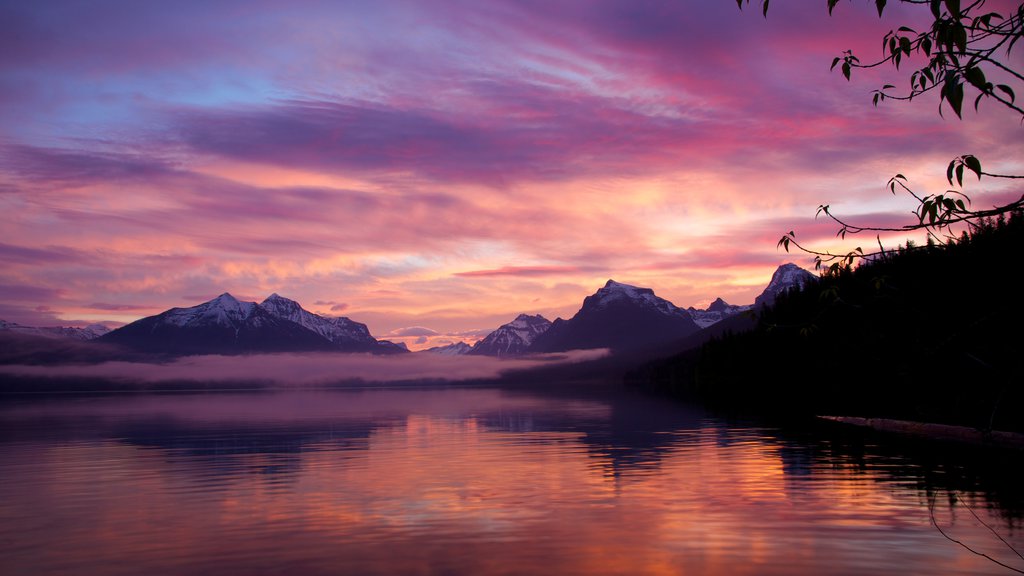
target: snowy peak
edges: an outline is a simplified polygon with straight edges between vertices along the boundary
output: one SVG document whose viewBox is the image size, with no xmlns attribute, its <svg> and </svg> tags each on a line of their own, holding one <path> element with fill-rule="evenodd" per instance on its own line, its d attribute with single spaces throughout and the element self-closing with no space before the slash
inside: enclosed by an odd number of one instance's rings
<svg viewBox="0 0 1024 576">
<path fill-rule="evenodd" d="M 723 300 L 723 299 L 719 297 L 710 305 L 707 310 L 711 312 L 723 312 L 729 310 L 730 305 Z"/>
<path fill-rule="evenodd" d="M 520 314 L 511 322 L 504 324 L 474 345 L 469 354 L 504 357 L 522 355 L 539 335 L 547 331 L 552 323 L 540 315 L 533 316 L 525 314 Z"/>
<path fill-rule="evenodd" d="M 283 312 L 288 311 L 298 311 L 303 309 L 301 307 L 296 301 L 283 297 L 276 293 L 273 293 L 260 303 L 260 306 L 269 311 L 274 310 L 279 310 Z"/>
<path fill-rule="evenodd" d="M 237 328 L 251 317 L 258 306 L 253 302 L 242 302 L 233 297 L 230 293 L 226 292 L 211 300 L 196 306 L 188 308 L 173 308 L 162 314 L 164 321 L 177 326 L 212 325 Z"/>
<path fill-rule="evenodd" d="M 727 318 L 748 310 L 752 308 L 752 305 L 747 305 L 741 306 L 728 304 L 721 298 L 717 298 L 706 310 L 702 310 L 691 307 L 688 311 L 693 319 L 700 328 L 706 328 Z"/>
<path fill-rule="evenodd" d="M 467 354 L 473 349 L 467 342 L 460 341 L 458 342 L 442 346 L 434 347 L 423 350 L 422 352 L 445 356 L 459 356 Z"/>
<path fill-rule="evenodd" d="M 758 307 L 771 305 L 778 295 L 792 289 L 802 290 L 808 283 L 816 281 L 818 277 L 792 263 L 787 263 L 778 267 L 774 273 L 771 280 L 766 288 L 755 300 L 754 306 Z"/>
<path fill-rule="evenodd" d="M 685 337 L 700 329 L 687 311 L 654 294 L 653 290 L 608 280 L 606 284 L 592 295 L 585 298 L 579 311 L 569 320 L 557 321 L 531 344 L 530 352 L 557 352 L 576 349 L 608 348 L 616 351 L 637 350 L 660 345 Z"/>
<path fill-rule="evenodd" d="M 525 314 L 520 314 L 511 322 L 502 326 L 518 330 L 528 330 L 535 331 L 537 327 L 542 326 L 545 328 L 550 325 L 550 321 L 549 321 L 541 315 L 532 316 Z"/>
<path fill-rule="evenodd" d="M 370 335 L 369 331 L 365 325 L 343 317 L 333 318 L 324 317 L 310 312 L 302 308 L 297 302 L 274 293 L 265 299 L 259 306 L 276 317 L 294 322 L 330 341 L 339 345 L 354 344 L 365 345 L 376 344 L 376 340 Z"/>
<path fill-rule="evenodd" d="M 331 351 L 380 353 L 388 354 L 408 351 L 396 346 L 379 342 L 371 336 L 365 325 L 345 318 L 326 318 L 307 311 L 294 301 L 274 293 L 260 304 L 239 301 L 227 292 L 213 299 L 192 308 L 174 308 L 155 316 L 144 318 L 104 335 L 103 340 L 150 352 L 182 354 Z"/>
<path fill-rule="evenodd" d="M 638 287 L 617 282 L 609 279 L 604 286 L 595 293 L 585 299 L 581 311 L 589 309 L 603 309 L 610 306 L 625 305 L 631 305 L 654 310 L 667 316 L 678 316 L 683 317 L 688 316 L 686 311 L 677 307 L 670 302 L 655 295 L 652 289 Z"/>
</svg>

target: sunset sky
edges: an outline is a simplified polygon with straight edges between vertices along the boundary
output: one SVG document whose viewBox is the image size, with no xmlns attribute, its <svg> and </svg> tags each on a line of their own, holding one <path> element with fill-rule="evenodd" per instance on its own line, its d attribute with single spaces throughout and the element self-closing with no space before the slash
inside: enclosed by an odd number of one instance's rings
<svg viewBox="0 0 1024 576">
<path fill-rule="evenodd" d="M 779 264 L 790 261 L 812 268 L 810 257 L 777 251 L 777 238 L 791 229 L 810 244 L 831 244 L 836 227 L 812 217 L 821 202 L 855 220 L 878 223 L 906 222 L 913 205 L 885 190 L 887 179 L 900 171 L 924 194 L 945 191 L 944 166 L 957 154 L 974 153 L 992 172 L 1024 172 L 1024 140 L 1019 122 L 984 101 L 978 114 L 938 116 L 936 98 L 871 107 L 870 91 L 888 82 L 903 88 L 908 79 L 888 70 L 857 72 L 850 83 L 828 69 L 833 57 L 850 48 L 864 59 L 877 56 L 884 32 L 904 24 L 922 27 L 921 15 L 893 2 L 881 20 L 870 1 L 841 2 L 830 19 L 824 1 L 776 1 L 766 20 L 755 5 L 740 12 L 733 0 L 643 2 L 602 0 L 262 2 L 0 1 L 0 319 L 32 325 L 126 322 L 176 306 L 192 306 L 226 291 L 257 302 L 275 291 L 322 315 L 343 315 L 367 324 L 377 338 L 430 335 L 429 343 L 473 337 L 525 312 L 566 317 L 609 278 L 650 288 L 680 306 L 705 306 L 717 296 L 737 304 L 751 303 Z M 969 183 L 978 206 L 990 205 L 1013 191 Z"/>
</svg>

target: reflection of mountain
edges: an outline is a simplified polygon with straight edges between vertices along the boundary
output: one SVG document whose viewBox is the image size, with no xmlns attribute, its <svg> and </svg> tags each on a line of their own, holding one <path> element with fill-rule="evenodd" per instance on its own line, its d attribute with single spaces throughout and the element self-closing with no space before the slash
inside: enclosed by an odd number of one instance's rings
<svg viewBox="0 0 1024 576">
<path fill-rule="evenodd" d="M 352 420 L 341 422 L 311 422 L 279 426 L 264 422 L 224 424 L 196 423 L 169 417 L 125 422 L 112 427 L 111 433 L 123 443 L 147 449 L 162 450 L 170 461 L 184 463 L 209 480 L 220 478 L 226 479 L 239 474 L 254 473 L 285 477 L 295 474 L 300 470 L 303 452 L 322 450 L 343 453 L 368 450 L 368 436 L 383 423 L 373 420 Z"/>
<path fill-rule="evenodd" d="M 611 399 L 607 418 L 601 421 L 581 421 L 572 423 L 572 428 L 585 433 L 581 440 L 586 445 L 591 456 L 605 463 L 605 474 L 617 477 L 635 471 L 649 470 L 658 466 L 666 455 L 677 447 L 680 441 L 680 432 L 694 432 L 707 425 L 706 414 L 702 409 L 664 402 L 664 399 L 625 394 Z"/>
<path fill-rule="evenodd" d="M 470 478 L 483 465 L 541 466 L 531 454 L 544 453 L 587 460 L 586 468 L 614 481 L 617 490 L 623 478 L 680 473 L 680 468 L 703 470 L 703 458 L 711 458 L 715 466 L 757 466 L 757 470 L 727 473 L 772 483 L 783 480 L 786 494 L 806 494 L 810 485 L 852 475 L 913 490 L 942 490 L 989 494 L 1009 518 L 1024 518 L 1024 498 L 1017 482 L 1024 473 L 1024 463 L 1016 454 L 990 453 L 916 441 L 904 441 L 866 431 L 829 426 L 796 432 L 733 424 L 711 418 L 701 409 L 618 390 L 541 393 L 526 390 L 466 389 L 355 390 L 328 392 L 240 393 L 116 396 L 66 400 L 44 399 L 5 404 L 0 411 L 0 445 L 112 445 L 156 456 L 175 475 L 205 486 L 226 486 L 247 475 L 263 475 L 270 484 L 291 483 L 312 466 L 333 466 L 356 478 L 373 466 L 379 475 L 405 474 L 403 482 L 445 482 L 444 478 L 419 478 L 420 470 L 439 468 L 415 463 L 415 459 L 452 458 Z"/>
</svg>

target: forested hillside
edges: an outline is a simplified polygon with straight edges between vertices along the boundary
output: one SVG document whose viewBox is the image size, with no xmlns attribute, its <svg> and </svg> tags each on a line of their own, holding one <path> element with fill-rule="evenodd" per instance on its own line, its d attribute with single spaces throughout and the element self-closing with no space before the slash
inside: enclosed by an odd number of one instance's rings
<svg viewBox="0 0 1024 576">
<path fill-rule="evenodd" d="M 954 242 L 905 247 L 824 278 L 800 292 L 790 292 L 760 314 L 755 330 L 717 338 L 701 347 L 635 371 L 629 379 L 725 408 L 776 415 L 826 414 L 897 418 L 967 425 L 985 429 L 1024 430 L 1024 364 L 1022 292 L 1017 273 L 1024 250 L 1024 216 L 1017 212 L 1007 220 L 984 221 Z"/>
</svg>

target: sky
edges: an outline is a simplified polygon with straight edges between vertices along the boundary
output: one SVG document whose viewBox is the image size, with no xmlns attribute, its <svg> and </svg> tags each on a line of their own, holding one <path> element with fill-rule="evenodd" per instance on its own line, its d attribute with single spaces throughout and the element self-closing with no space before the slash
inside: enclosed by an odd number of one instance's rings
<svg viewBox="0 0 1024 576">
<path fill-rule="evenodd" d="M 871 107 L 871 91 L 885 83 L 907 85 L 901 70 L 857 71 L 849 82 L 828 66 L 845 48 L 873 58 L 884 33 L 903 24 L 920 27 L 926 14 L 894 2 L 880 19 L 871 2 L 842 2 L 829 18 L 825 2 L 775 2 L 766 19 L 755 5 L 739 11 L 735 2 L 568 0 L 269 2 L 0 1 L 0 318 L 28 325 L 78 325 L 100 321 L 124 323 L 177 306 L 193 306 L 225 292 L 257 302 L 275 291 L 322 315 L 342 315 L 367 324 L 376 337 L 405 341 L 414 348 L 476 338 L 521 313 L 568 317 L 608 279 L 648 287 L 677 305 L 704 307 L 719 296 L 736 305 L 751 303 L 779 264 L 791 261 L 812 269 L 810 256 L 780 252 L 775 242 L 790 229 L 811 246 L 836 247 L 835 226 L 813 217 L 820 203 L 856 222 L 906 223 L 913 204 L 886 191 L 886 180 L 900 172 L 923 194 L 945 191 L 945 165 L 957 154 L 974 153 L 990 170 L 1021 174 L 1024 143 L 1019 122 L 986 102 L 960 119 L 938 116 L 936 99 Z M 1006 187 L 968 183 L 967 192 L 982 206 L 1014 193 Z M 854 239 L 846 247 L 874 244 L 871 237 Z"/>
</svg>

